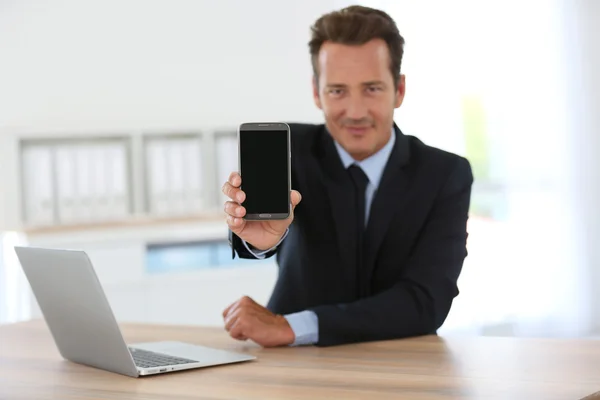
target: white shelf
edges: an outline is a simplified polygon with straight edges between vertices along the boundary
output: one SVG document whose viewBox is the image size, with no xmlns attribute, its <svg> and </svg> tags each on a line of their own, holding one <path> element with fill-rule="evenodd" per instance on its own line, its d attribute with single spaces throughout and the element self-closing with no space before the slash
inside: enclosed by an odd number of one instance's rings
<svg viewBox="0 0 600 400">
<path fill-rule="evenodd" d="M 113 224 L 130 224 L 146 218 L 154 221 L 175 218 L 192 218 L 221 209 L 224 198 L 220 193 L 221 186 L 231 170 L 237 169 L 237 131 L 233 128 L 214 132 L 183 131 L 179 132 L 133 132 L 129 134 L 116 133 L 67 135 L 53 134 L 22 134 L 15 136 L 19 150 L 19 187 L 13 188 L 19 195 L 21 228 L 31 231 L 59 228 L 83 228 Z"/>
</svg>

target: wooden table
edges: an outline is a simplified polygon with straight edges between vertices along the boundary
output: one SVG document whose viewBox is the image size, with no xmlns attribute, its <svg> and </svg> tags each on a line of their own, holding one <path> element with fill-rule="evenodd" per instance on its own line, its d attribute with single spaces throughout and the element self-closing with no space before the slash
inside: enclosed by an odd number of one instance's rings
<svg viewBox="0 0 600 400">
<path fill-rule="evenodd" d="M 25 399 L 138 399 L 153 400 L 174 399 L 289 399 L 313 398 L 334 399 L 501 399 L 506 400 L 529 399 L 580 399 L 600 390 L 600 342 L 592 340 L 553 340 L 481 337 L 442 338 L 434 336 L 324 348 L 311 347 L 264 349 L 250 342 L 237 342 L 230 338 L 221 329 L 193 327 L 122 324 L 123 332 L 128 343 L 162 340 L 176 340 L 254 354 L 258 360 L 245 363 L 139 378 L 131 378 L 61 360 L 44 321 L 35 321 L 0 327 L 0 399 L 20 400 Z"/>
</svg>

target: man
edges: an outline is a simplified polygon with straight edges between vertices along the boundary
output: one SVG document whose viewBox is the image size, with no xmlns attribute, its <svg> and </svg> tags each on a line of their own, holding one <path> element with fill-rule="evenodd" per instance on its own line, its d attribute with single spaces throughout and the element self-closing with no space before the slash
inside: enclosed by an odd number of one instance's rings
<svg viewBox="0 0 600 400">
<path fill-rule="evenodd" d="M 325 125 L 290 124 L 292 136 L 292 215 L 286 221 L 245 221 L 244 194 L 240 188 L 242 177 L 233 172 L 221 190 L 231 199 L 225 206 L 233 251 L 243 258 L 264 258 L 276 255 L 279 266 L 279 277 L 266 309 L 246 296 L 230 305 L 223 313 L 225 328 L 234 339 L 250 339 L 265 347 L 313 344 L 322 346 L 432 334 L 442 325 L 458 292 L 457 281 L 466 255 L 467 223 L 473 177 L 468 161 L 461 157 L 427 146 L 417 139 L 403 134 L 393 121 L 394 110 L 401 106 L 405 93 L 405 77 L 400 72 L 404 41 L 392 19 L 385 12 L 365 7 L 353 6 L 323 16 L 316 21 L 309 46 L 314 72 L 313 92 L 315 104 L 324 112 Z"/>
</svg>

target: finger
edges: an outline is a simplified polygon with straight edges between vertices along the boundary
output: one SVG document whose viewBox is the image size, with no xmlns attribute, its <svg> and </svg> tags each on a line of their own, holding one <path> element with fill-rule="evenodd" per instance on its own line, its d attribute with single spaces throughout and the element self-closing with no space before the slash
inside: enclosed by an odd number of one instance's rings
<svg viewBox="0 0 600 400">
<path fill-rule="evenodd" d="M 238 310 L 238 309 L 243 308 L 244 304 L 247 302 L 244 297 L 242 297 L 228 307 L 223 313 L 223 317 L 226 318 L 231 314 L 232 314 Z"/>
<path fill-rule="evenodd" d="M 243 218 L 237 217 L 233 217 L 229 215 L 228 215 L 226 219 L 226 222 L 229 228 L 233 233 L 238 234 L 244 229 L 246 222 Z"/>
<path fill-rule="evenodd" d="M 229 313 L 233 311 L 235 307 L 237 307 L 241 299 L 239 299 L 229 305 L 223 312 L 222 314 L 223 318 L 226 318 Z"/>
<path fill-rule="evenodd" d="M 247 296 L 244 296 L 237 301 L 229 306 L 223 313 L 223 317 L 227 325 L 228 320 L 235 315 L 239 316 L 243 311 L 243 315 L 255 315 L 258 307 L 260 307 L 254 300 Z"/>
<path fill-rule="evenodd" d="M 246 340 L 248 336 L 246 332 L 246 324 L 243 320 L 238 318 L 231 328 L 229 332 L 230 336 L 235 339 L 240 340 Z"/>
<path fill-rule="evenodd" d="M 229 201 L 228 200 L 225 204 L 224 210 L 229 216 L 236 217 L 240 217 L 240 218 L 244 217 L 246 213 L 246 209 L 242 206 L 235 202 Z"/>
<path fill-rule="evenodd" d="M 225 329 L 228 333 L 229 332 L 237 321 L 241 313 L 239 307 L 232 312 L 228 313 L 228 314 L 225 318 Z"/>
<path fill-rule="evenodd" d="M 292 190 L 291 193 L 291 199 L 292 207 L 296 207 L 300 202 L 302 198 L 301 193 L 295 190 Z"/>
<path fill-rule="evenodd" d="M 242 296 L 237 302 L 232 305 L 228 311 L 228 313 L 232 313 L 238 309 L 245 309 L 246 311 L 250 311 L 250 309 L 254 307 L 256 304 L 253 299 L 248 296 Z"/>
<path fill-rule="evenodd" d="M 230 174 L 228 181 L 233 187 L 238 188 L 240 187 L 241 183 L 241 177 L 238 172 L 235 172 L 235 171 Z"/>
<path fill-rule="evenodd" d="M 228 182 L 227 182 L 223 185 L 222 189 L 222 193 L 226 195 L 228 197 L 235 202 L 242 203 L 245 199 L 245 193 L 240 189 L 235 187 Z"/>
<path fill-rule="evenodd" d="M 225 330 L 231 333 L 231 332 L 238 322 L 241 318 L 247 322 L 252 318 L 256 319 L 258 314 L 254 311 L 250 311 L 246 309 L 239 308 L 229 314 L 225 321 Z"/>
</svg>

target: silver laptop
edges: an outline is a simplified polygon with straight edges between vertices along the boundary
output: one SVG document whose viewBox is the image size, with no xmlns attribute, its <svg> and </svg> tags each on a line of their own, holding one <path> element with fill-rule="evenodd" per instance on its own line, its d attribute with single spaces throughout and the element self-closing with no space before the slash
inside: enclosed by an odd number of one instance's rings
<svg viewBox="0 0 600 400">
<path fill-rule="evenodd" d="M 59 351 L 62 357 L 70 361 L 133 377 L 158 374 L 196 368 L 254 360 L 254 356 L 173 341 L 154 342 L 128 346 L 125 342 L 116 320 L 89 258 L 84 251 L 49 249 L 30 247 L 15 247 L 15 250 Z"/>
</svg>

